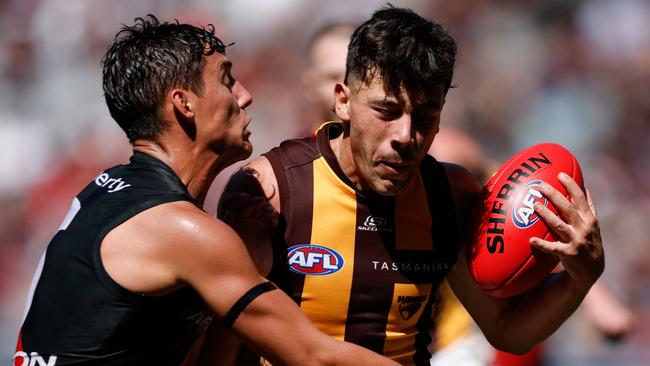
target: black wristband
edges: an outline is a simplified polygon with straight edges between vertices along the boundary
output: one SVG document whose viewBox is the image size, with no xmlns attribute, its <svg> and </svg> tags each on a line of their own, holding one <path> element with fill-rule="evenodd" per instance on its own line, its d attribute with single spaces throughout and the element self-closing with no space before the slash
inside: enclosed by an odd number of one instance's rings
<svg viewBox="0 0 650 366">
<path fill-rule="evenodd" d="M 262 294 L 277 289 L 277 286 L 273 282 L 270 281 L 256 285 L 239 298 L 224 317 L 223 317 L 222 321 L 223 325 L 227 328 L 231 328 L 235 321 L 238 317 L 253 300 Z"/>
</svg>

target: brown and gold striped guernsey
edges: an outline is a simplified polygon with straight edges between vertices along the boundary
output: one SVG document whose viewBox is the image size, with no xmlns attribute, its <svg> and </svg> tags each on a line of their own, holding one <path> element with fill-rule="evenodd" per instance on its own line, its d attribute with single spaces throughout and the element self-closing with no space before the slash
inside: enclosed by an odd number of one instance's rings
<svg viewBox="0 0 650 366">
<path fill-rule="evenodd" d="M 428 331 L 432 326 L 432 306 L 436 301 L 437 288 L 455 261 L 457 249 L 456 225 L 449 185 L 443 166 L 428 155 L 421 164 L 420 173 L 398 197 L 384 197 L 372 192 L 358 191 L 342 171 L 331 149 L 329 141 L 344 132 L 342 124 L 330 123 L 321 128 L 316 137 L 286 141 L 265 155 L 271 163 L 278 182 L 283 225 L 282 237 L 275 239 L 274 264 L 270 277 L 291 295 L 317 327 L 331 336 L 358 344 L 390 357 L 404 365 L 428 365 L 430 356 L 427 347 L 431 340 Z"/>
</svg>

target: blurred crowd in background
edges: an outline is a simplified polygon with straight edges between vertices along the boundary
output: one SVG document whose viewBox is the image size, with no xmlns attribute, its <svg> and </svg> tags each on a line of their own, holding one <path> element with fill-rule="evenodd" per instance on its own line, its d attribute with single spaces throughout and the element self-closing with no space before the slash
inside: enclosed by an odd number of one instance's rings
<svg viewBox="0 0 650 366">
<path fill-rule="evenodd" d="M 514 0 L 394 1 L 393 5 L 406 6 L 445 25 L 460 47 L 453 88 L 449 91 L 441 125 L 452 126 L 472 136 L 482 147 L 488 159 L 498 164 L 517 151 L 535 143 L 553 141 L 568 147 L 581 162 L 586 183 L 596 200 L 607 257 L 604 283 L 635 313 L 635 330 L 618 343 L 600 337 L 578 311 L 549 341 L 545 357 L 547 365 L 650 365 L 650 216 L 650 0 Z M 236 42 L 226 50 L 234 62 L 233 73 L 253 94 L 251 132 L 256 155 L 305 130 L 320 116 L 304 95 L 299 73 L 304 66 L 307 40 L 322 25 L 338 20 L 362 21 L 386 1 L 230 0 L 0 0 L 0 223 L 0 363 L 11 360 L 31 277 L 47 242 L 56 231 L 74 195 L 105 167 L 128 161 L 131 151 L 125 136 L 111 119 L 102 97 L 100 59 L 122 23 L 131 25 L 135 17 L 151 13 L 163 18 L 198 24 L 214 24 L 217 34 L 226 44 Z M 232 168 L 219 175 L 205 207 L 208 212 L 214 212 L 224 178 L 232 172 Z"/>
</svg>

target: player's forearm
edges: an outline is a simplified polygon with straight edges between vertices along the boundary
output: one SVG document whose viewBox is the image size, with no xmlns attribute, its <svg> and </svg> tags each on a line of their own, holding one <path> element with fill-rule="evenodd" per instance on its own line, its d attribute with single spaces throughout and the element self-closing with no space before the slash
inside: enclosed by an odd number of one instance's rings
<svg viewBox="0 0 650 366">
<path fill-rule="evenodd" d="M 283 349 L 279 353 L 272 350 L 263 350 L 273 365 L 328 366 L 398 366 L 399 364 L 387 358 L 360 346 L 350 343 L 337 340 L 322 333 L 311 325 L 301 324 L 297 321 L 291 347 L 279 347 L 275 350 Z M 276 333 L 279 339 L 281 334 Z"/>
<path fill-rule="evenodd" d="M 351 343 L 335 341 L 334 345 L 328 349 L 323 349 L 319 357 L 320 360 L 318 365 L 337 365 L 346 366 L 344 365 L 357 366 L 362 365 L 395 366 L 399 365 L 398 363 L 360 346 Z"/>
<path fill-rule="evenodd" d="M 318 330 L 287 295 L 279 290 L 274 290 L 257 297 L 246 308 L 235 320 L 233 326 L 233 332 L 254 351 L 277 366 L 284 365 L 294 365 L 299 366 L 312 365 L 316 366 L 339 365 L 386 365 L 397 366 L 394 362 L 368 350 L 352 344 L 339 341 Z"/>
<path fill-rule="evenodd" d="M 501 316 L 494 327 L 488 330 L 484 330 L 488 339 L 495 347 L 507 352 L 518 354 L 524 353 L 547 338 L 560 327 L 563 322 L 575 311 L 589 290 L 589 286 L 577 284 L 564 272 L 551 275 L 540 285 L 528 292 L 517 297 L 509 299 Z"/>
<path fill-rule="evenodd" d="M 308 331 L 309 335 L 297 330 L 292 343 L 291 341 L 291 347 L 273 348 L 269 349 L 263 347 L 259 348 L 260 344 L 255 341 L 249 343 L 271 364 L 275 366 L 292 365 L 299 366 L 398 366 L 399 364 L 387 358 L 369 350 L 351 343 L 339 341 L 322 334 L 316 335 L 312 331 Z"/>
</svg>

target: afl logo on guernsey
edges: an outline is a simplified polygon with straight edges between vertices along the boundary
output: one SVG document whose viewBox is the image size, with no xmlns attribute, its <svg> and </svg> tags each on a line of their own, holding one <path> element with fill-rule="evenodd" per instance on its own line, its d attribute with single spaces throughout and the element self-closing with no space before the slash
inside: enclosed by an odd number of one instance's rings
<svg viewBox="0 0 650 366">
<path fill-rule="evenodd" d="M 328 275 L 337 272 L 343 267 L 344 263 L 343 257 L 335 251 L 329 248 L 323 246 L 310 244 L 300 244 L 288 248 L 288 263 L 289 269 L 293 272 L 304 275 L 313 275 L 317 276 Z"/>
<path fill-rule="evenodd" d="M 531 226 L 537 222 L 539 218 L 534 211 L 533 207 L 534 203 L 538 202 L 544 206 L 548 206 L 548 201 L 537 188 L 541 185 L 542 181 L 540 180 L 535 180 L 526 185 L 513 202 L 512 209 L 512 219 L 515 226 L 521 229 L 525 229 Z"/>
</svg>

